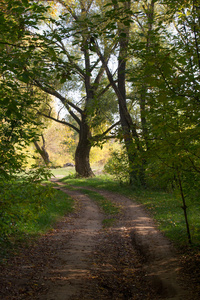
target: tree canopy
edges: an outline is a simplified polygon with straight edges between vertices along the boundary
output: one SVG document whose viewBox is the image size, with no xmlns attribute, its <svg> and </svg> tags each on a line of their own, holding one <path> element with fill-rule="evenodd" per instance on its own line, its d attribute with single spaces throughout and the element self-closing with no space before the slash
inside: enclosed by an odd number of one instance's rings
<svg viewBox="0 0 200 300">
<path fill-rule="evenodd" d="M 30 37 L 28 32 L 25 29 L 26 25 L 35 27 L 39 20 L 43 18 L 43 14 L 45 10 L 42 6 L 31 4 L 27 1 L 1 1 L 0 24 L 1 37 L 0 38 L 0 68 L 1 72 L 0 79 L 0 115 L 1 119 L 0 130 L 1 137 L 0 156 L 0 174 L 3 176 L 8 176 L 20 170 L 23 165 L 24 157 L 22 150 L 26 145 L 32 141 L 37 134 L 37 127 L 39 123 L 34 120 L 34 110 L 38 107 L 40 102 L 39 95 L 33 97 L 31 87 L 28 82 L 27 76 L 24 67 L 28 57 L 31 53 L 31 47 L 28 43 Z"/>
<path fill-rule="evenodd" d="M 94 176 L 89 161 L 91 147 L 111 137 L 117 137 L 125 147 L 125 151 L 129 181 L 134 186 L 147 187 L 151 186 L 158 187 L 178 186 L 182 196 L 184 212 L 186 212 L 185 195 L 197 193 L 200 176 L 199 151 L 199 88 L 200 54 L 199 44 L 200 12 L 198 1 L 145 0 L 141 1 L 121 0 L 100 1 L 88 0 L 69 1 L 61 0 L 53 1 L 1 0 L 0 26 L 1 34 L 0 40 L 1 90 L 0 114 L 2 121 L 0 128 L 1 136 L 1 144 L 0 148 L 1 158 L 0 164 L 2 173 L 11 173 L 19 168 L 24 156 L 20 151 L 24 145 L 36 139 L 38 122 L 34 117 L 35 112 L 69 127 L 77 133 L 79 138 L 75 154 L 76 173 L 80 176 Z M 45 103 L 45 93 L 58 99 L 65 109 L 65 114 L 59 119 L 51 114 L 51 109 L 40 111 L 41 103 Z"/>
</svg>

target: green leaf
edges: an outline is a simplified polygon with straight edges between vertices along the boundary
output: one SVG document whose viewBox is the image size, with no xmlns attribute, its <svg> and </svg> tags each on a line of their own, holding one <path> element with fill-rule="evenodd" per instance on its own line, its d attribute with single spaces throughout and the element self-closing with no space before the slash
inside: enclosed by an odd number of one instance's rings
<svg viewBox="0 0 200 300">
<path fill-rule="evenodd" d="M 58 57 L 57 56 L 55 50 L 53 48 L 49 48 L 50 55 L 52 56 L 54 60 Z"/>
<path fill-rule="evenodd" d="M 29 5 L 29 1 L 27 0 L 22 0 L 22 2 L 25 6 L 26 7 L 30 6 Z"/>
<path fill-rule="evenodd" d="M 19 79 L 24 82 L 27 83 L 31 80 L 30 79 L 28 72 L 25 71 L 20 77 Z"/>
<path fill-rule="evenodd" d="M 123 37 L 127 37 L 127 34 L 122 32 L 121 34 L 120 32 L 120 36 Z"/>
</svg>

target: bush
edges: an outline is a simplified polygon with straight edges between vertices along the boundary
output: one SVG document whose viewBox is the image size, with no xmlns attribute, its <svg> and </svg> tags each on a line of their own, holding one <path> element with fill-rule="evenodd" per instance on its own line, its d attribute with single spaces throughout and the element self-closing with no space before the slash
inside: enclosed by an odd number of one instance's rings
<svg viewBox="0 0 200 300">
<path fill-rule="evenodd" d="M 150 161 L 150 162 L 146 164 L 146 168 L 145 173 L 146 183 L 147 187 L 153 190 L 159 190 L 170 191 L 174 189 L 175 187 L 175 175 L 174 170 L 169 168 L 164 164 L 160 161 L 159 160 L 155 161 Z"/>
<path fill-rule="evenodd" d="M 121 150 L 116 150 L 112 152 L 111 157 L 108 161 L 104 167 L 105 172 L 113 176 L 115 180 L 119 181 L 120 183 L 124 183 L 129 182 L 129 166 L 128 157 L 125 150 L 123 149 Z"/>
<path fill-rule="evenodd" d="M 19 177 L 16 176 L 8 179 L 4 178 L 0 178 L 0 245 L 7 243 L 9 244 L 12 239 L 13 235 L 19 235 L 20 232 L 18 224 L 21 222 L 25 222 L 28 220 L 33 220 L 39 211 L 45 210 L 45 206 L 46 200 L 50 198 L 54 193 L 53 189 L 49 186 L 43 186 L 40 184 L 43 179 L 48 179 L 50 175 L 49 171 L 43 168 L 35 168 Z"/>
</svg>

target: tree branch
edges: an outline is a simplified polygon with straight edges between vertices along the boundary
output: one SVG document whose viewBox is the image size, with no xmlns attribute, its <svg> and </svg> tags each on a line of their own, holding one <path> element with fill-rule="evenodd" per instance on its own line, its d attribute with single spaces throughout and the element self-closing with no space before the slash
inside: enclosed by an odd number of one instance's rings
<svg viewBox="0 0 200 300">
<path fill-rule="evenodd" d="M 117 122 L 111 126 L 105 131 L 101 134 L 99 134 L 95 135 L 92 139 L 96 140 L 100 138 L 109 138 L 105 136 L 107 135 L 106 134 L 109 132 L 115 127 L 120 124 L 120 121 Z"/>
<path fill-rule="evenodd" d="M 78 113 L 83 114 L 83 111 L 78 107 L 70 101 L 65 98 L 56 91 L 54 90 L 50 87 L 43 86 L 37 79 L 33 79 L 33 81 L 37 87 L 38 86 L 41 89 L 47 93 L 52 95 L 59 99 L 62 103 L 67 109 L 69 113 L 80 126 L 81 120 L 74 114 L 70 107 L 74 108 Z"/>
<path fill-rule="evenodd" d="M 71 128 L 77 132 L 80 133 L 80 130 L 76 127 L 74 125 L 62 120 L 57 119 L 49 115 L 47 115 L 38 111 L 37 113 L 40 115 L 41 115 L 49 119 L 65 125 Z"/>
<path fill-rule="evenodd" d="M 73 68 L 77 70 L 84 80 L 85 76 L 85 74 L 83 70 L 76 64 L 75 64 L 66 48 L 65 47 L 62 41 L 60 42 L 62 50 L 64 51 L 68 58 L 72 66 L 72 70 Z"/>
</svg>

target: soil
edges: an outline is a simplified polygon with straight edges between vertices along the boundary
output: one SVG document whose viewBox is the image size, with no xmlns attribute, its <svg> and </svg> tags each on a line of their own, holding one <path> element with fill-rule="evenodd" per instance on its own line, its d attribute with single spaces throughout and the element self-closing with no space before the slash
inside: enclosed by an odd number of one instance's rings
<svg viewBox="0 0 200 300">
<path fill-rule="evenodd" d="M 104 215 L 98 206 L 80 190 L 70 190 L 64 187 L 57 181 L 59 185 L 57 188 L 62 190 L 75 199 L 75 212 L 65 217 L 50 231 L 38 241 L 30 246 L 24 247 L 5 264 L 0 267 L 0 300 L 19 300 L 23 299 L 40 300 L 126 300 L 149 300 L 166 299 L 195 300 L 200 299 L 200 290 L 197 281 L 198 275 L 193 276 L 195 266 L 189 271 L 191 264 L 178 253 L 173 246 L 156 227 L 156 225 L 142 206 L 123 196 L 114 193 L 98 190 L 102 195 L 121 206 L 121 213 L 117 217 L 117 221 L 110 228 L 103 228 L 102 223 Z"/>
</svg>

